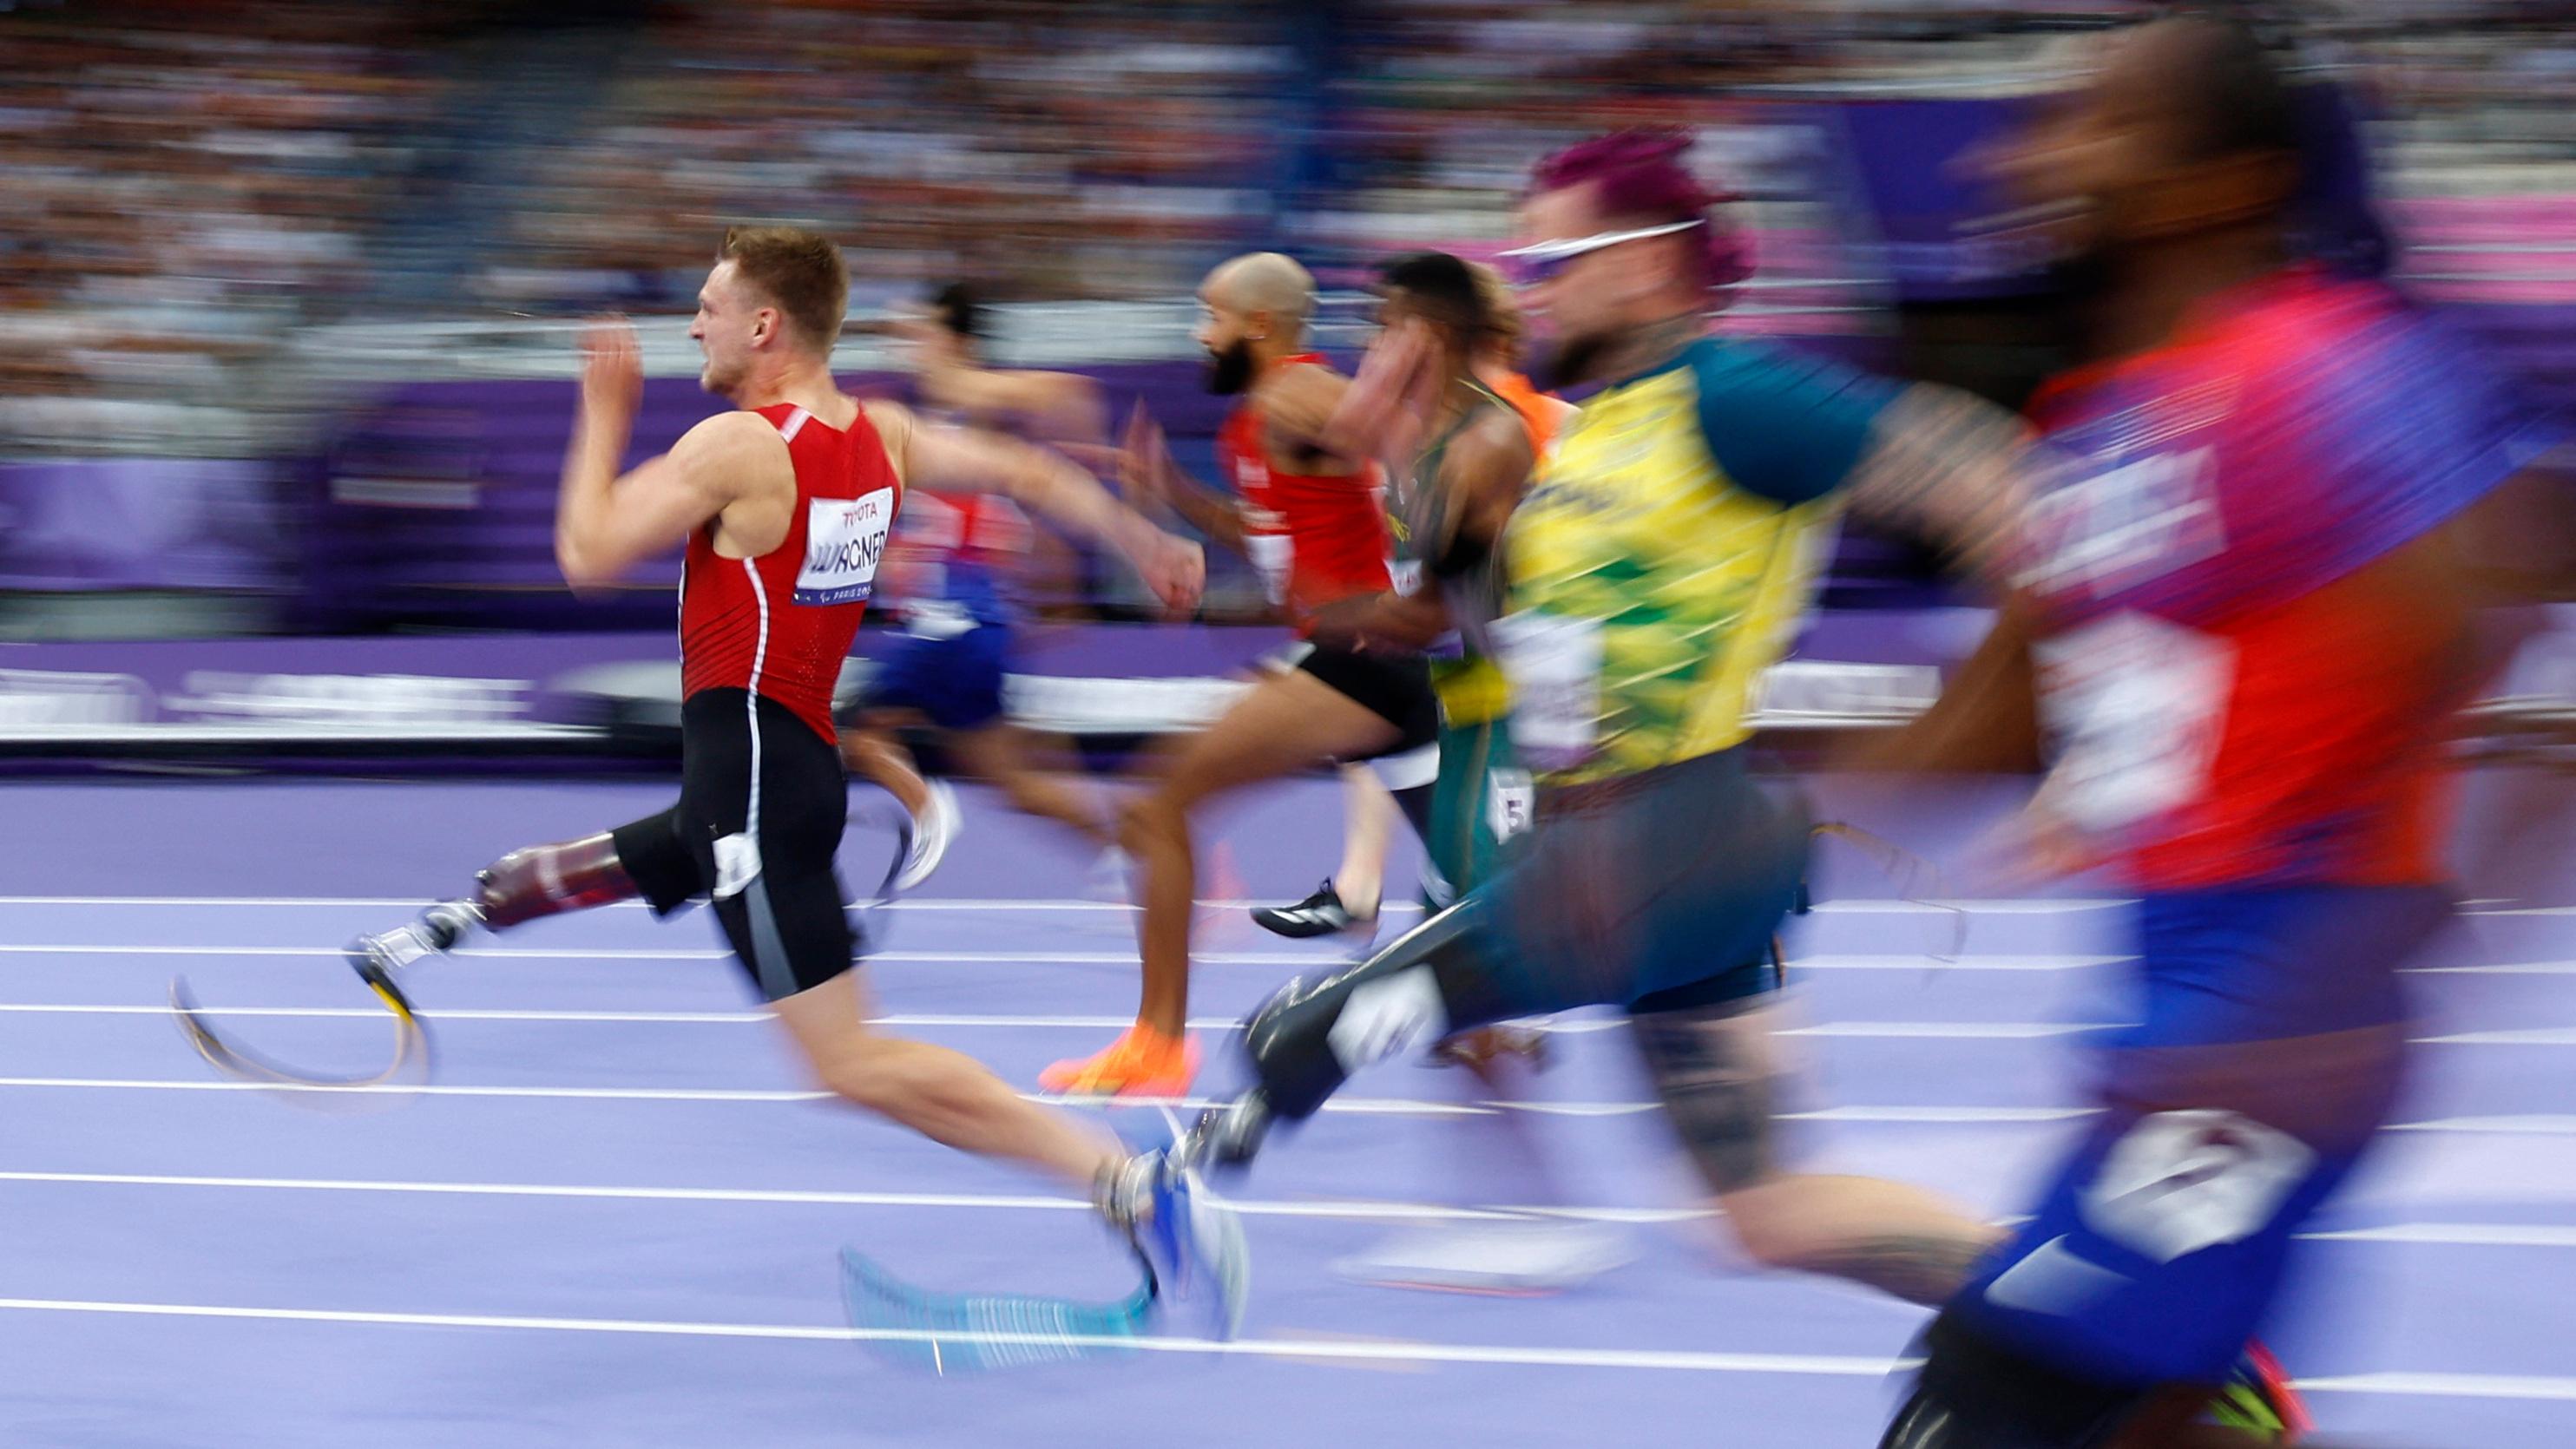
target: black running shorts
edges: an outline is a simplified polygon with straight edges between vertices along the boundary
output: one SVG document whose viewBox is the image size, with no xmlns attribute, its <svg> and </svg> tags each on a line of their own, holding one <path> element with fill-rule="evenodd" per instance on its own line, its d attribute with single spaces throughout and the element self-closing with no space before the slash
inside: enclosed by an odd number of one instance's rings
<svg viewBox="0 0 2576 1449">
<path fill-rule="evenodd" d="M 1284 665 L 1309 674 L 1398 728 L 1402 737 L 1381 754 L 1394 755 L 1434 745 L 1438 739 L 1440 718 L 1437 697 L 1431 686 L 1427 659 L 1417 655 L 1360 652 L 1332 645 L 1301 642 L 1280 658 Z"/>
<path fill-rule="evenodd" d="M 682 790 L 673 808 L 613 831 L 619 861 L 658 916 L 710 896 L 727 942 L 766 998 L 773 1001 L 815 987 L 851 969 L 860 946 L 834 864 L 847 817 L 847 786 L 837 749 L 782 705 L 737 688 L 716 688 L 690 696 L 682 706 Z"/>
</svg>

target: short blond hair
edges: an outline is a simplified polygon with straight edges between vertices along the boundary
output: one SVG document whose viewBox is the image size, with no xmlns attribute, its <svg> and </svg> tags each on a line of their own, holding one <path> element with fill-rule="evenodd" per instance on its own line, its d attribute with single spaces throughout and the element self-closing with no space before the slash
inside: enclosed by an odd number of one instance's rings
<svg viewBox="0 0 2576 1449">
<path fill-rule="evenodd" d="M 718 258 L 734 264 L 738 275 L 772 300 L 804 341 L 827 355 L 838 341 L 846 311 L 850 278 L 838 247 L 821 234 L 801 228 L 784 226 L 741 226 L 727 229 Z"/>
</svg>

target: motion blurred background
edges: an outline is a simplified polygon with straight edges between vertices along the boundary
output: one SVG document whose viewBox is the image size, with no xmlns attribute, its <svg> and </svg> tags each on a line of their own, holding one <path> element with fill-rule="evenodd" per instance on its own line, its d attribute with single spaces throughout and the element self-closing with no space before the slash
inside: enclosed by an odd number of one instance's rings
<svg viewBox="0 0 2576 1449">
<path fill-rule="evenodd" d="M 575 602 L 553 571 L 549 526 L 579 315 L 612 308 L 640 319 L 652 378 L 638 446 L 662 444 L 704 413 L 685 316 L 724 225 L 773 219 L 823 228 L 846 245 L 857 285 L 841 361 L 852 387 L 903 390 L 876 323 L 943 281 L 971 279 L 997 301 L 997 360 L 1095 372 L 1118 408 L 1142 398 L 1197 465 L 1222 405 L 1199 390 L 1190 290 L 1211 262 L 1259 246 L 1299 255 L 1336 294 L 1323 340 L 1344 351 L 1359 339 L 1349 293 L 1374 255 L 1424 244 L 1490 252 L 1530 160 L 1577 135 L 1648 121 L 1696 129 L 1701 163 L 1742 193 L 1760 269 L 1722 323 L 2016 397 L 2048 359 L 2031 342 L 2045 281 L 1977 235 L 1980 201 L 1955 159 L 2063 70 L 2065 38 L 2138 11 L 2116 0 L 1959 4 L 1917 0 L 1285 0 L 1281 3 L 1033 3 L 1029 0 L 229 4 L 206 0 L 0 0 L 0 639 L 54 643 L 0 648 L 0 724 L 25 739 L 207 721 L 330 724 L 543 718 L 555 668 L 600 657 L 568 638 L 666 629 L 672 579 L 656 573 L 608 601 Z M 2576 33 L 2553 0 L 2324 0 L 2272 8 L 2329 97 L 2339 238 L 2486 334 L 2539 391 L 2576 396 Z M 1847 538 L 1826 602 L 1838 610 L 1933 611 L 1947 601 L 1910 548 Z M 1138 616 L 1133 583 L 1094 562 L 1040 601 L 1057 618 Z M 1257 619 L 1250 578 L 1221 560 L 1209 617 Z M 196 641 L 343 638 L 292 656 Z M 179 651 L 75 650 L 70 641 L 191 640 Z M 609 657 L 668 655 L 658 638 Z"/>
</svg>

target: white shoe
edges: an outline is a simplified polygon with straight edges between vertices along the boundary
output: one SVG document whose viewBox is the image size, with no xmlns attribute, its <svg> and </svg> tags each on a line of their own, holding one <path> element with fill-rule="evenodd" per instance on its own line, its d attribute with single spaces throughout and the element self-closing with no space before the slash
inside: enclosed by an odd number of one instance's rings
<svg viewBox="0 0 2576 1449">
<path fill-rule="evenodd" d="M 1133 905 L 1133 858 L 1119 846 L 1112 845 L 1103 849 L 1092 864 L 1085 891 L 1089 898 Z"/>
<path fill-rule="evenodd" d="M 905 861 L 892 882 L 895 891 L 904 892 L 917 888 L 935 872 L 962 827 L 962 812 L 953 788 L 941 780 L 926 781 L 929 793 L 926 809 L 913 820 Z"/>
<path fill-rule="evenodd" d="M 1334 1271 L 1348 1278 L 1375 1285 L 1489 1293 L 1538 1294 L 1568 1291 L 1635 1259 L 1625 1234 L 1600 1225 L 1539 1219 L 1475 1223 L 1405 1232 L 1367 1252 L 1335 1262 Z"/>
</svg>

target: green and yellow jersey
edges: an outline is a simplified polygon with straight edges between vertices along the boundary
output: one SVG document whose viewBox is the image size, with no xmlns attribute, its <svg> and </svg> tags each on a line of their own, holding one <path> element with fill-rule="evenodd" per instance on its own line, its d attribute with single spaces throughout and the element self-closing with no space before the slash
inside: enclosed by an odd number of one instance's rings
<svg viewBox="0 0 2576 1449">
<path fill-rule="evenodd" d="M 1755 681 L 1786 652 L 1831 539 L 1840 489 L 1863 454 L 1873 421 L 1900 388 L 1851 370 L 1743 339 L 1701 338 L 1660 369 L 1616 383 L 1582 404 L 1510 522 L 1505 541 L 1508 615 L 1494 626 L 1512 688 L 1513 734 L 1523 761 L 1544 784 L 1569 784 L 1629 774 L 1732 748 L 1751 734 L 1747 719 Z"/>
</svg>

